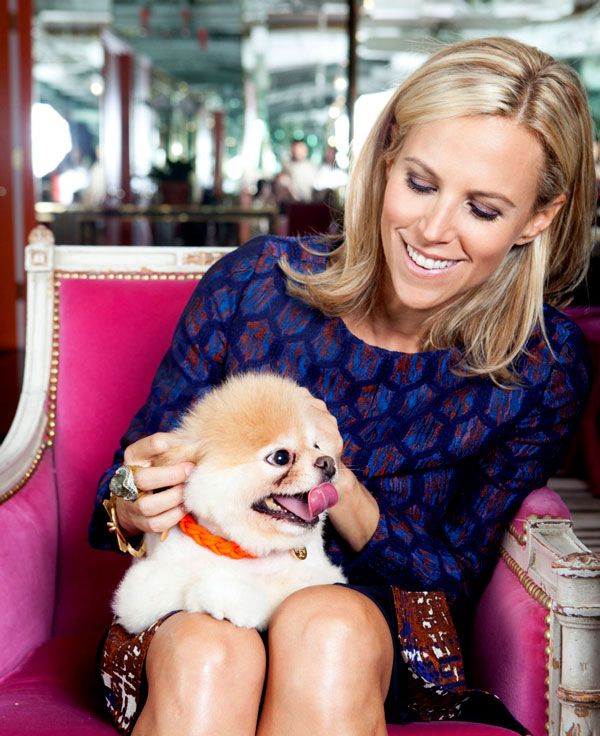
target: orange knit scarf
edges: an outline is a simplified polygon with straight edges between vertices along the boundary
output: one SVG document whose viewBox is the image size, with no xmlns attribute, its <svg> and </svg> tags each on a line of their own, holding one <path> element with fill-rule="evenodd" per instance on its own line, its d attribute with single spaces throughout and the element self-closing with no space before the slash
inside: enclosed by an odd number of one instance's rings
<svg viewBox="0 0 600 736">
<path fill-rule="evenodd" d="M 226 556 L 233 559 L 241 559 L 245 558 L 256 559 L 256 556 L 243 549 L 233 541 L 229 541 L 219 536 L 213 534 L 197 522 L 191 514 L 187 514 L 179 523 L 179 527 L 181 531 L 192 539 L 198 544 L 205 547 L 216 554 Z"/>
</svg>

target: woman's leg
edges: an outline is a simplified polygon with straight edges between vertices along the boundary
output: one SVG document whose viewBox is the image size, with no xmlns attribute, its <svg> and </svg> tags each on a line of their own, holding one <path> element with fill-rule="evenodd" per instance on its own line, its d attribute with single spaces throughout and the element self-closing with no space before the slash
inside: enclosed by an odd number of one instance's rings
<svg viewBox="0 0 600 736">
<path fill-rule="evenodd" d="M 261 736 L 332 736 L 382 736 L 386 734 L 384 703 L 389 686 L 393 662 L 393 641 L 388 625 L 377 605 L 360 592 L 341 586 L 319 586 L 301 590 L 289 597 L 279 608 L 272 619 L 269 630 L 269 667 L 265 697 L 257 734 Z"/>
<path fill-rule="evenodd" d="M 146 661 L 146 672 L 148 683 L 148 698 L 133 731 L 133 736 L 172 736 L 179 733 L 188 736 L 254 736 L 265 674 L 266 658 L 264 646 L 256 630 L 239 628 L 226 621 L 218 621 L 205 614 L 180 612 L 167 619 L 157 631 L 150 645 Z"/>
</svg>

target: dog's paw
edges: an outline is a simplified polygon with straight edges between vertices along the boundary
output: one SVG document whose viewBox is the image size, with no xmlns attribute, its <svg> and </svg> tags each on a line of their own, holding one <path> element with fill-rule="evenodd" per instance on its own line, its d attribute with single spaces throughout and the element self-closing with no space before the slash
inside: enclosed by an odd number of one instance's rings
<svg viewBox="0 0 600 736">
<path fill-rule="evenodd" d="M 245 628 L 265 628 L 268 617 L 266 601 L 259 597 L 252 586 L 240 585 L 238 580 L 234 585 L 221 579 L 217 582 L 213 580 L 211 584 L 201 584 L 197 582 L 186 591 L 184 600 L 186 610 L 206 613 L 218 620 L 228 620 L 238 626 Z"/>
<path fill-rule="evenodd" d="M 271 612 L 266 610 L 264 606 L 259 609 L 251 610 L 250 608 L 237 610 L 228 615 L 227 619 L 236 626 L 243 628 L 254 628 L 262 631 L 267 628 Z"/>
</svg>

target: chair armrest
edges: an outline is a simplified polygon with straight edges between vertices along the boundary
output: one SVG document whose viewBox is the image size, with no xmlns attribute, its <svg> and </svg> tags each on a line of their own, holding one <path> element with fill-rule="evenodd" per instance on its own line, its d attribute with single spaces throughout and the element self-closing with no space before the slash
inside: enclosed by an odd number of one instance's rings
<svg viewBox="0 0 600 736">
<path fill-rule="evenodd" d="M 503 539 L 500 561 L 478 607 L 473 632 L 475 674 L 480 685 L 492 690 L 502 697 L 513 712 L 535 736 L 542 736 L 546 730 L 553 736 L 600 734 L 600 555 L 592 553 L 575 537 L 570 519 L 528 518 L 520 535 L 514 523 Z M 543 712 L 544 697 L 547 702 L 545 718 Z"/>
<path fill-rule="evenodd" d="M 18 490 L 34 470 L 45 448 L 52 444 L 53 428 L 47 424 L 53 422 L 56 387 L 50 380 L 54 348 L 53 318 L 54 314 L 53 281 L 54 254 L 53 237 L 46 228 L 36 229 L 30 234 L 30 245 L 26 248 L 27 296 L 26 349 L 23 385 L 15 417 L 7 435 L 0 447 L 0 504 Z"/>
<path fill-rule="evenodd" d="M 0 449 L 0 622 L 0 679 L 14 670 L 32 650 L 50 636 L 54 611 L 57 557 L 58 518 L 54 476 L 52 447 L 55 394 L 56 390 L 51 378 L 51 363 L 53 359 L 53 314 L 54 306 L 52 280 L 53 248 L 51 235 L 46 229 L 33 231 L 26 253 L 26 266 L 28 274 L 27 305 L 26 354 L 23 386 L 15 418 Z"/>
<path fill-rule="evenodd" d="M 51 635 L 55 600 L 57 557 L 58 515 L 51 450 L 46 450 L 35 471 L 21 490 L 0 506 L 0 680 L 16 669 L 31 651 Z"/>
</svg>

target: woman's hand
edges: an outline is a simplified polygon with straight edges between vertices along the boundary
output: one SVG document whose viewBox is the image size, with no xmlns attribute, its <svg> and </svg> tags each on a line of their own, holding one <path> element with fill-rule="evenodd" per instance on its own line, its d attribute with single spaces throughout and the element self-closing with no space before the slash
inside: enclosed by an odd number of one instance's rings
<svg viewBox="0 0 600 736">
<path fill-rule="evenodd" d="M 379 521 L 379 508 L 375 499 L 359 481 L 351 470 L 342 462 L 343 442 L 336 419 L 328 410 L 325 402 L 314 397 L 306 390 L 311 418 L 317 427 L 319 447 L 325 452 L 332 456 L 336 463 L 337 473 L 334 483 L 339 495 L 339 502 L 328 510 L 328 515 L 336 529 L 355 551 L 362 549 L 372 537 Z"/>
<path fill-rule="evenodd" d="M 134 480 L 141 496 L 135 501 L 128 501 L 122 498 L 116 498 L 116 510 L 119 523 L 126 534 L 132 535 L 144 532 L 165 532 L 177 524 L 186 513 L 183 504 L 183 493 L 184 483 L 195 466 L 193 462 L 184 462 L 169 466 L 153 466 L 152 461 L 177 443 L 174 436 L 168 433 L 157 433 L 138 440 L 126 448 L 124 455 L 124 464 L 138 466 L 134 473 Z M 165 489 L 158 493 L 153 493 L 159 489 Z"/>
</svg>

